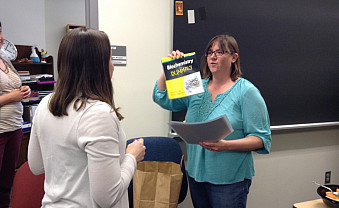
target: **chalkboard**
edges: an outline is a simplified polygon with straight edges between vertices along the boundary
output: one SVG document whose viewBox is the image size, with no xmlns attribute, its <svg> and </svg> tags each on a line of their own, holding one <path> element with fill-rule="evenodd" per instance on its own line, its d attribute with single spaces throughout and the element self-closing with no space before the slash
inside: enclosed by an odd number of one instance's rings
<svg viewBox="0 0 339 208">
<path fill-rule="evenodd" d="M 266 102 L 270 116 L 272 126 L 315 123 L 332 122 L 339 122 L 339 1 L 333 0 L 243 0 L 232 1 L 228 0 L 185 0 L 183 6 L 184 10 L 183 15 L 176 15 L 174 10 L 173 49 L 179 49 L 184 52 L 197 52 L 197 57 L 201 57 L 208 42 L 214 35 L 226 33 L 233 35 L 238 42 L 240 52 L 241 68 L 245 78 L 252 82 L 260 91 Z M 195 18 L 195 24 L 188 24 L 187 10 L 194 10 Z M 184 113 L 172 113 L 172 120 L 183 120 Z"/>
</svg>

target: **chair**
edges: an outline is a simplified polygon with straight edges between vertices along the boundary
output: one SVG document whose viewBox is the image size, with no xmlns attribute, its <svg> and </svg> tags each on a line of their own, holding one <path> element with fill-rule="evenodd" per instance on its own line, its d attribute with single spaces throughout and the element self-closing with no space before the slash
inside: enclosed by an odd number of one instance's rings
<svg viewBox="0 0 339 208">
<path fill-rule="evenodd" d="M 142 137 L 144 140 L 144 144 L 146 147 L 146 153 L 143 161 L 153 161 L 170 162 L 174 162 L 180 164 L 183 154 L 181 148 L 179 144 L 175 139 L 167 137 Z M 183 173 L 183 177 L 182 182 L 178 203 L 179 205 L 186 198 L 188 186 L 187 177 L 184 161 L 182 161 L 182 165 L 181 169 Z M 128 187 L 129 203 L 129 207 L 133 208 L 133 179 Z M 134 141 L 134 139 L 127 140 L 127 145 Z"/>
<path fill-rule="evenodd" d="M 44 180 L 45 176 L 44 174 L 38 175 L 34 175 L 29 168 L 27 160 L 26 162 L 22 164 L 16 173 L 13 184 L 12 193 L 11 208 L 23 208 L 21 207 L 29 208 L 40 208 L 41 206 L 42 199 L 44 195 Z"/>
</svg>

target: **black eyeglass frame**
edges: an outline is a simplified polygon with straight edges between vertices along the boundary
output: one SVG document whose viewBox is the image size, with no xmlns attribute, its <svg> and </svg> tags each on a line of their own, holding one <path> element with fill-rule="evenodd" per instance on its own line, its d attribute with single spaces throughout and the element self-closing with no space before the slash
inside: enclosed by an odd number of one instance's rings
<svg viewBox="0 0 339 208">
<path fill-rule="evenodd" d="M 218 57 L 219 57 L 225 54 L 226 53 L 230 54 L 230 55 L 234 54 L 234 52 L 225 50 L 221 50 L 211 51 L 210 50 L 204 54 L 206 57 L 210 56 L 210 58 L 213 54 Z"/>
</svg>

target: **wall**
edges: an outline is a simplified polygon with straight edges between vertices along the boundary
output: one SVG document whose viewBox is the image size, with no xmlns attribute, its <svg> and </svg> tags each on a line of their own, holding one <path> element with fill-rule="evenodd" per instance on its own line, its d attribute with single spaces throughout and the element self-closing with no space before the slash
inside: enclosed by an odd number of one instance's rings
<svg viewBox="0 0 339 208">
<path fill-rule="evenodd" d="M 9 1 L 7 0 L 0 0 L 0 22 L 1 20 L 5 39 L 9 40 L 15 44 L 20 45 L 32 45 L 37 44 L 39 48 L 45 48 L 46 43 L 45 38 L 45 0 L 32 0 L 28 1 L 14 0 Z"/>
<path fill-rule="evenodd" d="M 140 136 L 160 135 L 167 136 L 168 130 L 169 113 L 152 103 L 151 96 L 155 80 L 159 77 L 161 70 L 160 59 L 172 50 L 172 1 L 163 1 L 151 0 L 146 3 L 132 0 L 122 1 L 100 0 L 99 5 L 99 29 L 108 33 L 112 44 L 127 46 L 127 67 L 115 67 L 113 82 L 115 89 L 115 99 L 125 118 L 122 123 L 128 138 Z M 314 180 L 324 184 L 324 176 L 326 171 L 332 171 L 332 182 L 339 184 L 339 163 L 335 161 L 339 154 L 339 127 L 321 128 L 273 132 L 272 152 L 268 155 L 262 155 L 254 154 L 256 172 L 248 199 L 248 208 L 281 208 L 292 207 L 294 203 L 310 200 L 317 199 L 316 186 L 311 182 Z M 189 195 L 179 207 L 186 208 L 193 207 Z"/>
<path fill-rule="evenodd" d="M 331 171 L 331 183 L 335 184 L 339 184 L 339 163 L 337 162 L 339 155 L 339 127 L 332 127 L 327 129 L 313 129 L 293 131 L 291 130 L 283 132 L 273 132 L 272 137 L 272 147 L 271 154 L 267 155 L 262 155 L 254 154 L 256 176 L 254 177 L 248 200 L 248 208 L 267 207 L 281 208 L 292 207 L 293 203 L 317 199 L 319 198 L 316 192 L 317 186 L 311 182 L 316 181 L 320 183 L 324 183 L 326 171 Z"/>
<path fill-rule="evenodd" d="M 62 38 L 66 33 L 66 25 L 69 24 L 86 25 L 85 10 L 85 0 L 74 0 L 70 1 L 64 0 L 60 0 L 56 1 L 52 0 L 32 0 L 28 1 L 10 0 L 12 1 L 4 0 L 0 0 L 0 18 L 3 27 L 4 37 L 9 40 L 18 45 L 32 45 L 37 44 L 39 50 L 43 49 L 47 50 L 48 54 L 54 57 L 54 63 L 55 61 L 54 70 L 56 71 L 56 64 L 58 47 Z M 57 73 L 55 74 L 57 79 Z"/>
<path fill-rule="evenodd" d="M 118 45 L 127 46 L 127 66 L 115 66 L 113 78 L 113 84 L 115 92 L 114 98 L 117 107 L 121 107 L 121 112 L 125 118 L 122 122 L 122 124 L 128 138 L 155 135 L 167 135 L 168 129 L 167 124 L 169 120 L 169 113 L 161 109 L 152 102 L 152 91 L 156 80 L 158 79 L 162 72 L 161 58 L 167 56 L 171 51 L 172 30 L 171 19 L 171 1 L 150 0 L 146 2 L 129 0 L 122 1 L 112 0 L 102 0 L 98 2 L 99 4 L 99 29 L 105 31 L 108 35 L 112 45 Z"/>
<path fill-rule="evenodd" d="M 51 0 L 45 0 L 45 14 L 46 12 L 45 18 L 46 24 L 45 28 L 46 40 L 46 46 L 48 54 L 54 57 L 54 67 L 55 73 L 57 69 L 56 65 L 57 61 L 57 57 L 59 45 L 63 37 L 66 33 L 66 24 L 82 25 L 86 25 L 85 10 L 85 0 L 74 0 L 70 1 L 66 0 L 57 0 L 59 1 Z M 57 79 L 57 73 L 55 74 Z"/>
</svg>

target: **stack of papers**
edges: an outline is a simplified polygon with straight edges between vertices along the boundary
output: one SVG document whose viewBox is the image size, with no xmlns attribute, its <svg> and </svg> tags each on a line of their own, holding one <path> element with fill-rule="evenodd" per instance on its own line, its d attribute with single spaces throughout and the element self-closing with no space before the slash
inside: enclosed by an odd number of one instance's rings
<svg viewBox="0 0 339 208">
<path fill-rule="evenodd" d="M 226 115 L 224 115 L 208 121 L 200 122 L 188 123 L 173 121 L 169 123 L 171 127 L 186 143 L 191 144 L 197 144 L 201 141 L 205 141 L 214 142 L 218 141 L 224 138 L 230 134 L 234 131 Z"/>
</svg>

